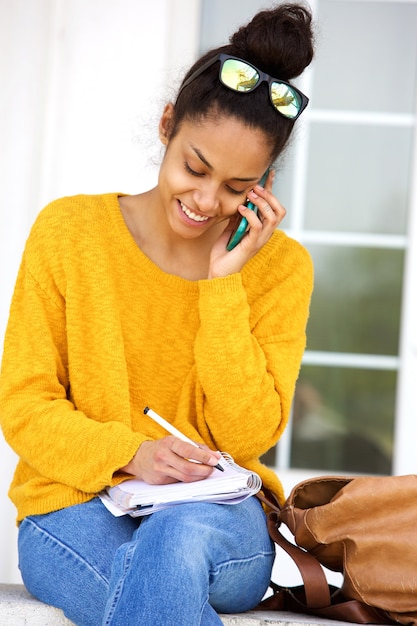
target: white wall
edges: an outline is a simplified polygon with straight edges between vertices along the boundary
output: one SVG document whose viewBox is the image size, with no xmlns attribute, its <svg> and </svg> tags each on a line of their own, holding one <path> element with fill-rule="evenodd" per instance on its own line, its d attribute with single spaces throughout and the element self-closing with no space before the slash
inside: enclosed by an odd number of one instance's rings
<svg viewBox="0 0 417 626">
<path fill-rule="evenodd" d="M 173 94 L 181 72 L 188 68 L 196 55 L 200 5 L 198 0 L 27 0 L 0 0 L 0 138 L 0 350 L 1 354 L 10 300 L 25 240 L 36 215 L 47 202 L 62 195 L 114 191 L 136 193 L 153 185 L 156 180 L 156 163 L 162 154 L 157 134 L 158 118 L 164 104 Z M 0 582 L 20 582 L 16 561 L 15 510 L 6 495 L 15 464 L 15 456 L 0 436 Z M 172 88 L 163 87 L 172 80 Z"/>
</svg>

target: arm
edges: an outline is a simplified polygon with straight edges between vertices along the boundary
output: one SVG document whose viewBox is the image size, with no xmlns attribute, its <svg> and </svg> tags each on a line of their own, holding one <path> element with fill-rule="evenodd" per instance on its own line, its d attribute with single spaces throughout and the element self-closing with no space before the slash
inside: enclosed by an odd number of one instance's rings
<svg viewBox="0 0 417 626">
<path fill-rule="evenodd" d="M 65 484 L 87 493 L 95 493 L 111 482 L 115 470 L 129 461 L 145 438 L 139 433 L 133 433 L 129 427 L 129 417 L 123 414 L 118 421 L 99 422 L 89 418 L 84 412 L 76 409 L 72 400 L 68 364 L 65 305 L 62 289 L 58 289 L 55 278 L 58 273 L 56 267 L 50 274 L 50 284 L 40 285 L 30 270 L 25 255 L 19 274 L 12 303 L 8 327 L 5 339 L 0 388 L 1 423 L 6 440 L 30 470 L 51 481 Z M 52 256 L 59 263 L 59 253 Z"/>
<path fill-rule="evenodd" d="M 201 281 L 200 286 L 200 325 L 195 348 L 198 428 L 207 441 L 211 440 L 218 449 L 230 451 L 240 461 L 260 455 L 276 443 L 287 423 L 296 381 L 305 345 L 305 330 L 312 287 L 312 266 L 308 253 L 298 244 L 286 238 L 282 252 L 266 267 L 261 267 L 254 262 L 247 271 L 212 281 Z"/>
<path fill-rule="evenodd" d="M 6 439 L 30 470 L 43 480 L 65 484 L 84 493 L 95 493 L 112 483 L 115 471 L 132 474 L 154 483 L 166 483 L 178 480 L 190 481 L 205 478 L 218 461 L 218 454 L 191 446 L 173 437 L 166 437 L 153 441 L 149 426 L 146 434 L 132 431 L 129 389 L 122 367 L 123 357 L 123 338 L 113 335 L 112 349 L 121 351 L 118 359 L 113 354 L 96 352 L 92 357 L 91 350 L 73 350 L 81 342 L 92 347 L 91 337 L 92 325 L 83 323 L 84 307 L 77 307 L 75 315 L 70 312 L 74 307 L 74 297 L 81 297 L 69 288 L 68 271 L 74 264 L 66 256 L 65 247 L 58 245 L 55 230 L 52 237 L 47 237 L 47 229 L 36 226 L 28 243 L 17 281 L 11 309 L 5 344 L 0 390 L 1 421 Z M 98 333 L 97 340 L 105 333 L 111 332 L 109 326 L 94 317 L 90 304 L 85 311 L 86 319 L 95 319 L 94 328 Z M 75 282 L 85 280 L 85 275 L 77 273 Z M 100 373 L 100 361 L 108 363 Z M 73 294 L 67 303 L 68 290 Z M 192 463 L 187 459 L 194 459 L 201 464 Z"/>
</svg>

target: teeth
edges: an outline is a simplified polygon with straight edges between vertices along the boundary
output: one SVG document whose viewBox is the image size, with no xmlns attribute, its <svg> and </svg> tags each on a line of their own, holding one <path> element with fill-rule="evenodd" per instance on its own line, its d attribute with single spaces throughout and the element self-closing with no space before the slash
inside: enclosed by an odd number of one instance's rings
<svg viewBox="0 0 417 626">
<path fill-rule="evenodd" d="M 180 203 L 183 212 L 191 219 L 197 222 L 203 222 L 208 220 L 209 219 L 207 216 L 203 216 L 197 215 L 190 210 L 181 202 Z"/>
</svg>

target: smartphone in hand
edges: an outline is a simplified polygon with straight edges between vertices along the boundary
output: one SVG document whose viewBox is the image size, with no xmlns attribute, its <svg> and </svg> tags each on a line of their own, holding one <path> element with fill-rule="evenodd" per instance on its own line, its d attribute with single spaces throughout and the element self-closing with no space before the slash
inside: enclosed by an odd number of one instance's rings
<svg viewBox="0 0 417 626">
<path fill-rule="evenodd" d="M 242 216 L 238 222 L 231 235 L 227 244 L 226 248 L 229 252 L 231 250 L 240 242 L 247 231 L 248 226 L 248 222 L 246 218 Z M 268 177 L 269 172 L 269 168 L 264 174 L 259 182 L 259 185 L 264 186 Z M 247 207 L 257 213 L 257 207 L 251 202 L 248 200 L 243 204 Z"/>
</svg>

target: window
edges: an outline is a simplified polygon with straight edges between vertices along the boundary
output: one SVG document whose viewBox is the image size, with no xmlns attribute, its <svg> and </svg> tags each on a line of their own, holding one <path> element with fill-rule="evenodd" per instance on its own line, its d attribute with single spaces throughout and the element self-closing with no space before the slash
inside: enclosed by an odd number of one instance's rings
<svg viewBox="0 0 417 626">
<path fill-rule="evenodd" d="M 315 285 L 308 328 L 308 344 L 297 385 L 291 424 L 276 451 L 269 452 L 265 460 L 281 469 L 298 468 L 334 472 L 386 473 L 406 471 L 415 464 L 409 441 L 414 427 L 413 373 L 417 365 L 417 339 L 410 320 L 417 307 L 412 275 L 416 284 L 417 208 L 416 171 L 417 37 L 417 1 L 317 0 L 312 6 L 317 25 L 317 58 L 298 83 L 312 100 L 299 122 L 295 141 L 284 156 L 276 180 L 276 192 L 288 210 L 284 228 L 310 250 L 315 266 Z M 205 0 L 202 13 L 201 50 L 227 42 L 228 33 L 264 6 L 260 1 Z"/>
</svg>

